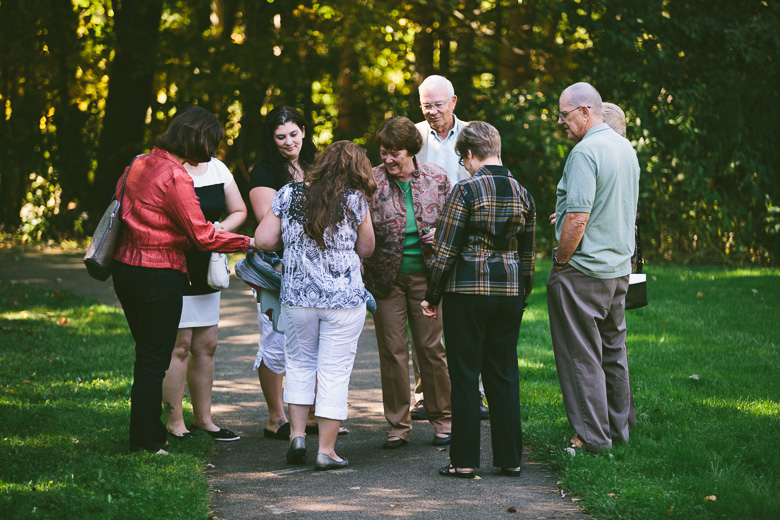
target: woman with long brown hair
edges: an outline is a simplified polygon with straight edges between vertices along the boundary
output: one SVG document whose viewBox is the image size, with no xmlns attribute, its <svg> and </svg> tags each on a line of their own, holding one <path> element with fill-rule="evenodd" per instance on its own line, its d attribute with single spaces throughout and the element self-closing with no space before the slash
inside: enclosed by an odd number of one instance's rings
<svg viewBox="0 0 780 520">
<path fill-rule="evenodd" d="M 341 423 L 347 416 L 348 387 L 359 338 L 365 319 L 367 297 L 360 269 L 360 259 L 369 256 L 374 248 L 374 237 L 368 202 L 376 187 L 365 151 L 349 141 L 339 141 L 326 148 L 318 157 L 302 183 L 293 183 L 283 186 L 274 197 L 271 207 L 255 233 L 257 248 L 275 251 L 284 246 L 284 268 L 280 298 L 282 305 L 281 320 L 287 343 L 285 401 L 289 406 L 291 430 L 287 461 L 292 464 L 304 464 L 306 455 L 305 430 L 309 407 L 315 403 L 315 385 L 317 389 L 315 412 L 319 428 L 319 447 L 314 469 L 325 470 L 347 467 L 348 461 L 335 454 L 335 444 Z"/>
</svg>

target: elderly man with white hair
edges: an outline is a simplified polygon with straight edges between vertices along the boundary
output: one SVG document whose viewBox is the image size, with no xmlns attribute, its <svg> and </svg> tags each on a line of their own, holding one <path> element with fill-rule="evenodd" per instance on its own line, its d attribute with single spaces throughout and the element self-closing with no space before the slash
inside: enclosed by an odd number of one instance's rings
<svg viewBox="0 0 780 520">
<path fill-rule="evenodd" d="M 576 83 L 566 88 L 560 96 L 558 123 L 576 144 L 568 156 L 562 177 L 558 185 L 555 222 L 558 247 L 554 250 L 553 267 L 547 282 L 547 295 L 552 339 L 559 379 L 569 422 L 575 432 L 571 447 L 598 451 L 629 440 L 630 387 L 626 354 L 626 330 L 624 301 L 627 290 L 634 244 L 634 219 L 637 211 L 639 167 L 636 155 L 629 141 L 612 130 L 602 119 L 602 102 L 598 91 L 588 83 Z"/>
<path fill-rule="evenodd" d="M 452 187 L 459 181 L 470 177 L 464 166 L 459 163 L 459 157 L 456 152 L 455 147 L 459 134 L 469 123 L 460 120 L 453 114 L 458 100 L 452 84 L 445 76 L 433 75 L 427 77 L 421 84 L 419 88 L 420 104 L 425 120 L 415 125 L 423 137 L 423 147 L 417 155 L 418 160 L 439 165 L 446 170 L 449 179 Z"/>
</svg>

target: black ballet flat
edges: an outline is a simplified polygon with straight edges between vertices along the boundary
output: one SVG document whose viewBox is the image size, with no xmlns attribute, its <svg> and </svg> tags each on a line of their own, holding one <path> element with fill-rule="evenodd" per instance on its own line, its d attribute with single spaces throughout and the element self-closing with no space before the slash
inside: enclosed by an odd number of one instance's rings
<svg viewBox="0 0 780 520">
<path fill-rule="evenodd" d="M 343 457 L 341 461 L 337 461 L 329 456 L 324 454 L 318 453 L 315 462 L 314 469 L 317 471 L 324 471 L 336 469 L 344 468 L 348 466 L 348 460 Z"/>
<path fill-rule="evenodd" d="M 440 468 L 438 473 L 442 476 L 447 476 L 466 479 L 474 479 L 475 475 L 474 471 L 458 471 L 450 464 Z"/>
<path fill-rule="evenodd" d="M 286 459 L 289 464 L 293 464 L 300 465 L 305 463 L 306 453 L 306 443 L 304 437 L 295 437 L 291 442 L 286 455 Z"/>
<path fill-rule="evenodd" d="M 522 474 L 522 467 L 521 467 L 517 469 L 505 468 L 501 468 L 500 471 L 500 475 L 504 476 L 513 477 L 520 477 Z"/>
<path fill-rule="evenodd" d="M 405 446 L 409 443 L 406 439 L 398 438 L 393 440 L 386 440 L 382 445 L 382 449 L 391 450 L 400 448 Z"/>
</svg>

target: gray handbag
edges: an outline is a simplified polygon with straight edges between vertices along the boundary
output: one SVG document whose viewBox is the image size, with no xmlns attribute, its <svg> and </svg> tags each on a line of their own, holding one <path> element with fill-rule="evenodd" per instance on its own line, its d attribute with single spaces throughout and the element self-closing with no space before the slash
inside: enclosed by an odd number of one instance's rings
<svg viewBox="0 0 780 520">
<path fill-rule="evenodd" d="M 125 171 L 121 185 L 121 195 L 118 188 L 115 193 L 114 198 L 101 218 L 95 231 L 83 260 L 90 276 L 101 281 L 107 280 L 111 275 L 111 264 L 119 241 L 122 221 L 120 211 L 127 177 L 135 157 Z M 117 200 L 117 194 L 119 194 L 119 200 Z"/>
</svg>

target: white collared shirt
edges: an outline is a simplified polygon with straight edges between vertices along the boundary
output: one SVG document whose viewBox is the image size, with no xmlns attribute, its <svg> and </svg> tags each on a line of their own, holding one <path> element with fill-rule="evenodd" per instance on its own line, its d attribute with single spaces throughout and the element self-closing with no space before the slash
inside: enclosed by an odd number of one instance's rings
<svg viewBox="0 0 780 520">
<path fill-rule="evenodd" d="M 459 180 L 459 168 L 460 170 L 459 158 L 455 151 L 455 147 L 458 137 L 463 125 L 453 113 L 454 123 L 453 127 L 443 141 L 434 129 L 425 121 L 429 133 L 428 142 L 425 157 L 422 158 L 423 161 L 439 165 L 445 169 L 451 184 L 453 187 Z"/>
</svg>

